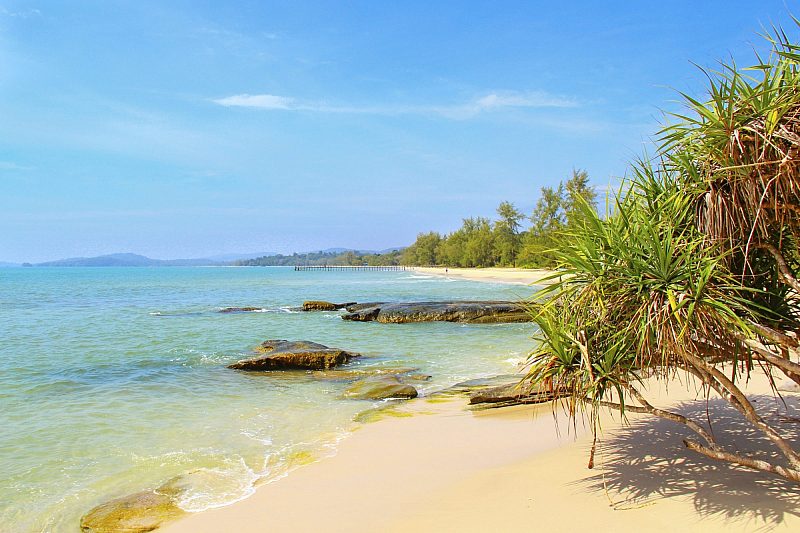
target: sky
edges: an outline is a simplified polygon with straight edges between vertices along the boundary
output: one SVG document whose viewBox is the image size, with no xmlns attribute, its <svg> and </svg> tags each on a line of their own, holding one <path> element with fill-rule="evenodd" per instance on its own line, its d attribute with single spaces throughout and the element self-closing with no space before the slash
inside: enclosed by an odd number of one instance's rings
<svg viewBox="0 0 800 533">
<path fill-rule="evenodd" d="M 642 153 L 665 119 L 662 112 L 679 110 L 677 91 L 702 96 L 705 79 L 697 67 L 713 68 L 720 59 L 734 58 L 743 65 L 753 61 L 753 50 L 766 50 L 762 29 L 776 23 L 800 39 L 790 15 L 800 11 L 791 1 L 551 1 L 254 2 L 110 1 L 53 2 L 0 0 L 0 261 L 30 262 L 128 251 L 162 259 L 258 252 L 288 253 L 336 247 L 379 249 L 410 244 L 421 231 L 452 232 L 465 216 L 494 216 L 498 203 L 508 200 L 530 214 L 542 188 L 569 178 L 574 168 L 585 169 L 601 192 L 624 176 L 628 163 Z"/>
</svg>

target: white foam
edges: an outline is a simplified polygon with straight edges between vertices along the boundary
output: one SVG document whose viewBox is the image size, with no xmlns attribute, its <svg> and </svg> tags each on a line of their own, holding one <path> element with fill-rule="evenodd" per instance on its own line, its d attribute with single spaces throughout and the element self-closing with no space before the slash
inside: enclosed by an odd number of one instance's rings
<svg viewBox="0 0 800 533">
<path fill-rule="evenodd" d="M 241 457 L 238 461 L 234 461 L 223 467 L 205 468 L 200 468 L 182 476 L 182 483 L 185 487 L 177 503 L 180 508 L 188 512 L 199 512 L 209 509 L 226 506 L 249 497 L 255 492 L 255 482 L 259 479 L 259 475 L 247 466 Z"/>
</svg>

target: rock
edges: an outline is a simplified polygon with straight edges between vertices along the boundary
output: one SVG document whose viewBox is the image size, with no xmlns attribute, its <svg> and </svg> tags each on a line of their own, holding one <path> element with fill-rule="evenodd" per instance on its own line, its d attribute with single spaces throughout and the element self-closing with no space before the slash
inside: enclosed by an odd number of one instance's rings
<svg viewBox="0 0 800 533">
<path fill-rule="evenodd" d="M 80 526 L 83 533 L 141 533 L 153 531 L 165 523 L 181 516 L 185 512 L 177 506 L 176 499 L 182 488 L 173 484 L 175 480 L 171 480 L 155 490 L 143 491 L 106 502 L 92 509 L 81 518 Z"/>
<path fill-rule="evenodd" d="M 228 366 L 228 368 L 241 370 L 256 371 L 289 369 L 326 370 L 348 362 L 352 358 L 360 356 L 360 354 L 336 348 L 331 348 L 317 343 L 306 341 L 268 340 L 255 349 L 264 355 L 249 359 L 241 360 Z"/>
<path fill-rule="evenodd" d="M 421 302 L 361 304 L 347 308 L 348 313 L 341 317 L 346 320 L 357 321 L 375 321 L 383 323 L 401 323 L 435 321 L 441 321 L 471 323 L 492 323 L 525 322 L 531 321 L 531 316 L 524 304 L 506 301 L 451 301 L 447 302 Z"/>
<path fill-rule="evenodd" d="M 366 303 L 357 303 L 350 305 L 346 306 L 345 309 L 348 313 L 355 313 L 365 309 L 379 307 L 387 302 L 368 302 Z"/>
<path fill-rule="evenodd" d="M 338 304 L 330 302 L 324 301 L 305 301 L 302 307 L 303 311 L 330 311 L 342 309 L 348 306 L 353 306 L 357 304 L 354 302 L 344 303 Z"/>
<path fill-rule="evenodd" d="M 368 377 L 353 384 L 344 392 L 344 397 L 348 398 L 357 399 L 379 400 L 393 398 L 398 398 L 409 399 L 417 397 L 418 393 L 416 389 L 412 386 L 401 382 L 396 376 L 390 375 L 378 375 Z"/>
<path fill-rule="evenodd" d="M 227 307 L 219 310 L 218 313 L 236 313 L 253 312 L 260 311 L 263 309 L 260 307 Z"/>
<path fill-rule="evenodd" d="M 527 384 L 514 383 L 493 387 L 484 388 L 476 391 L 470 394 L 469 404 L 473 405 L 478 404 L 495 404 L 493 406 L 538 403 L 543 403 L 557 398 L 559 395 L 554 392 L 542 387 L 531 390 Z"/>
<path fill-rule="evenodd" d="M 311 377 L 318 380 L 327 381 L 353 382 L 370 376 L 381 375 L 407 376 L 411 379 L 419 369 L 406 367 L 362 367 L 344 370 L 339 369 L 315 371 L 310 373 Z"/>
</svg>

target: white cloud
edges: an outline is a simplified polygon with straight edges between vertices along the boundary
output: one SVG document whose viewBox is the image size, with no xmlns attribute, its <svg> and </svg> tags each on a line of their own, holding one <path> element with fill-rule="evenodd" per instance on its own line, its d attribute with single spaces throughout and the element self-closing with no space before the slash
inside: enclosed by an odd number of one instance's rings
<svg viewBox="0 0 800 533">
<path fill-rule="evenodd" d="M 553 96 L 542 92 L 516 93 L 510 93 L 491 93 L 476 100 L 475 103 L 480 109 L 489 109 L 503 107 L 576 107 L 576 102 L 565 98 Z"/>
<path fill-rule="evenodd" d="M 290 97 L 267 94 L 252 95 L 248 94 L 240 94 L 212 100 L 214 103 L 228 107 L 244 107 L 264 110 L 307 111 L 325 113 L 337 113 L 391 115 L 411 114 L 422 115 L 437 115 L 452 119 L 469 119 L 481 113 L 496 111 L 506 108 L 558 108 L 577 107 L 578 103 L 572 99 L 551 95 L 544 92 L 523 92 L 505 91 L 490 93 L 465 103 L 446 105 L 386 105 L 369 106 L 333 105 L 323 102 L 302 102 Z"/>
<path fill-rule="evenodd" d="M 212 100 L 216 103 L 228 107 L 246 107 L 270 110 L 287 110 L 296 108 L 293 106 L 294 99 L 292 98 L 266 94 L 255 95 L 243 94 Z"/>
<path fill-rule="evenodd" d="M 0 15 L 16 18 L 26 19 L 37 16 L 41 16 L 41 11 L 38 9 L 31 9 L 19 11 L 12 11 L 7 9 L 3 7 L 0 7 Z"/>
</svg>

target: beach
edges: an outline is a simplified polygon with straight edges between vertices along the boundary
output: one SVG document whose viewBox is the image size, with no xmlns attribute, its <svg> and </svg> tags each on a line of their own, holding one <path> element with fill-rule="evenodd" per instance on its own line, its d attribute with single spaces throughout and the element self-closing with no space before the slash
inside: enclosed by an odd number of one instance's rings
<svg viewBox="0 0 800 533">
<path fill-rule="evenodd" d="M 594 469 L 586 468 L 592 438 L 586 426 L 571 427 L 560 410 L 553 414 L 552 404 L 468 411 L 463 400 L 435 404 L 420 398 L 399 409 L 415 415 L 408 418 L 389 417 L 361 428 L 342 443 L 336 455 L 295 471 L 286 478 L 259 487 L 253 497 L 227 507 L 191 515 L 162 529 L 167 533 L 294 531 L 529 531 L 533 527 L 550 531 L 668 531 L 796 531 L 800 524 L 800 490 L 784 480 L 710 461 L 683 449 L 681 437 L 689 434 L 673 424 L 640 415 L 629 415 L 630 428 L 620 424 L 617 414 L 606 412 L 602 416 L 603 432 Z M 661 407 L 696 399 L 696 394 L 672 382 L 668 401 L 664 387 L 652 384 L 651 395 Z M 716 431 L 734 430 L 745 449 L 754 437 L 738 422 L 715 426 Z M 759 377 L 750 384 L 749 393 L 769 402 L 767 382 Z M 695 411 L 706 403 L 700 399 L 684 409 Z"/>
<path fill-rule="evenodd" d="M 456 268 L 434 267 L 413 267 L 413 271 L 423 274 L 441 276 L 452 279 L 526 285 L 537 285 L 554 282 L 550 278 L 555 272 L 551 270 L 541 269 L 503 268 L 494 267 L 490 268 Z"/>
<path fill-rule="evenodd" d="M 551 403 L 480 410 L 469 409 L 463 396 L 442 401 L 435 396 L 410 401 L 390 411 L 396 415 L 359 426 L 339 446 L 335 455 L 292 471 L 288 476 L 259 486 L 253 496 L 229 506 L 188 515 L 162 529 L 168 533 L 295 531 L 528 531 L 534 528 L 560 532 L 587 529 L 594 531 L 793 531 L 800 528 L 800 489 L 785 480 L 706 459 L 685 449 L 681 439 L 692 434 L 679 425 L 646 415 L 628 414 L 627 423 L 622 423 L 617 413 L 604 409 L 594 469 L 587 468 L 592 439 L 590 430 L 582 421 L 572 426 L 562 411 Z M 669 407 L 701 419 L 706 408 L 713 414 L 720 442 L 772 454 L 770 446 L 717 397 L 706 399 L 694 380 L 681 375 L 669 383 L 647 382 L 647 396 L 656 407 Z M 800 438 L 796 420 L 787 418 L 784 405 L 774 399 L 765 376 L 754 374 L 745 391 L 774 418 L 785 418 L 778 428 L 795 441 Z M 459 269 L 446 275 L 495 282 L 535 283 L 539 273 L 501 269 Z M 789 408 L 797 409 L 798 395 L 785 394 Z M 418 273 L 444 275 L 439 269 L 417 269 Z"/>
</svg>

